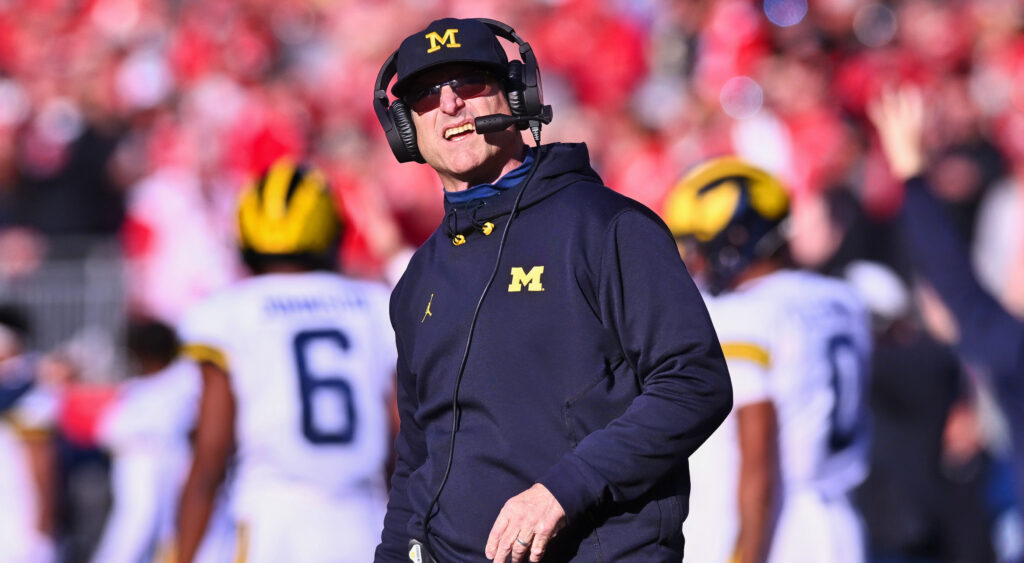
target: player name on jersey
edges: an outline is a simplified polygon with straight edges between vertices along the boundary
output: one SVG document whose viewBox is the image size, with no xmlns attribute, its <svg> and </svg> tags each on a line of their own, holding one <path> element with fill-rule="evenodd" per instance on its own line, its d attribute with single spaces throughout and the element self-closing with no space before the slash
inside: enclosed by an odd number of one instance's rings
<svg viewBox="0 0 1024 563">
<path fill-rule="evenodd" d="M 365 308 L 367 304 L 364 298 L 357 296 L 342 296 L 322 295 L 320 296 L 272 296 L 267 298 L 264 304 L 264 312 L 269 315 L 284 314 L 317 313 Z"/>
</svg>

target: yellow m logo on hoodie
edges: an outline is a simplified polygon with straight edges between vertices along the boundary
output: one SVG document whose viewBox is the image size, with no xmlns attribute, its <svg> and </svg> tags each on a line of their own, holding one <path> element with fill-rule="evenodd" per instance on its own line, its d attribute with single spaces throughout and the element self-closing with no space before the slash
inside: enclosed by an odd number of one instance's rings
<svg viewBox="0 0 1024 563">
<path fill-rule="evenodd" d="M 525 285 L 528 291 L 544 291 L 541 281 L 541 276 L 544 271 L 544 266 L 534 266 L 527 274 L 522 267 L 515 267 L 511 268 L 511 283 L 508 287 L 508 292 L 520 292 Z"/>
</svg>

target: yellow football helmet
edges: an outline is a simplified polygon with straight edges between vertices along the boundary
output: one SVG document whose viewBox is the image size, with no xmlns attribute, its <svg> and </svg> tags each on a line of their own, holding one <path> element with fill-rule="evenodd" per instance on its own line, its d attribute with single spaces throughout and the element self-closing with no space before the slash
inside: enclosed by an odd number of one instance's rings
<svg viewBox="0 0 1024 563">
<path fill-rule="evenodd" d="M 783 185 L 772 175 L 736 157 L 729 156 L 713 159 L 694 168 L 681 179 L 666 197 L 662 216 L 675 237 L 695 239 L 700 253 L 707 259 L 708 287 L 714 294 L 724 290 L 741 271 L 754 259 L 769 256 L 781 247 L 783 240 L 779 227 L 789 210 L 789 196 Z"/>
<path fill-rule="evenodd" d="M 244 258 L 249 265 L 268 260 L 284 260 L 305 262 L 318 267 L 331 262 L 341 230 L 341 223 L 324 175 L 320 170 L 303 166 L 286 157 L 275 161 L 264 174 L 244 189 L 239 199 L 238 214 L 239 241 Z"/>
</svg>

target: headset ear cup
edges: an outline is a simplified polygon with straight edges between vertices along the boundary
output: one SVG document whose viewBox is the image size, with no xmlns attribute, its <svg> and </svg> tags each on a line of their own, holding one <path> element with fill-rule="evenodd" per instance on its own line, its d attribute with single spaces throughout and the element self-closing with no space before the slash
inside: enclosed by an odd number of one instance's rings
<svg viewBox="0 0 1024 563">
<path fill-rule="evenodd" d="M 527 114 L 523 91 L 524 85 L 522 80 L 523 64 L 517 60 L 513 60 L 509 62 L 506 80 L 506 95 L 511 111 L 513 115 L 523 115 Z"/>
<path fill-rule="evenodd" d="M 389 111 L 394 122 L 395 128 L 409 159 L 421 163 L 425 162 L 419 152 L 415 129 L 410 112 L 402 100 L 395 100 L 391 105 Z"/>
</svg>

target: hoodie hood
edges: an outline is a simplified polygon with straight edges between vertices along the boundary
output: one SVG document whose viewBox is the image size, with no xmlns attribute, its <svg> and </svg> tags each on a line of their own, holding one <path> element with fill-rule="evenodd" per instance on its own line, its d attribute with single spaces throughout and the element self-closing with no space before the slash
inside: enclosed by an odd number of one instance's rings
<svg viewBox="0 0 1024 563">
<path fill-rule="evenodd" d="M 537 149 L 534 166 L 538 168 L 531 178 L 529 172 L 519 184 L 491 197 L 459 203 L 453 203 L 445 199 L 445 226 L 449 238 L 476 229 L 486 228 L 485 224 L 510 213 L 520 191 L 526 189 L 519 204 L 519 210 L 527 209 L 569 185 L 582 181 L 604 185 L 599 175 L 590 165 L 589 152 L 585 143 L 555 143 L 541 146 Z"/>
</svg>

